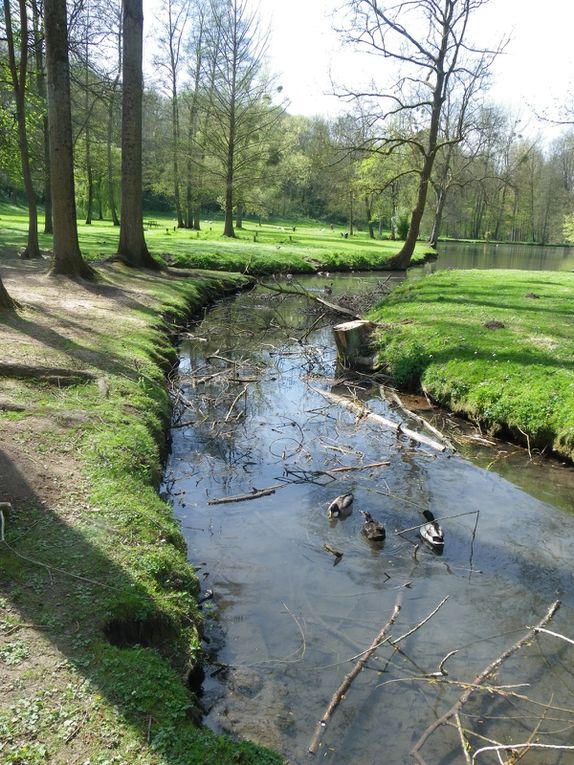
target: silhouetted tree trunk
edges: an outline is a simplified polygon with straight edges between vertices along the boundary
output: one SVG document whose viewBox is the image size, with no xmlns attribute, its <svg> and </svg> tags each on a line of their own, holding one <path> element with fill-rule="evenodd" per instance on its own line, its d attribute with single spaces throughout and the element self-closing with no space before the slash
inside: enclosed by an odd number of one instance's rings
<svg viewBox="0 0 574 765">
<path fill-rule="evenodd" d="M 70 92 L 66 0 L 44 0 L 47 78 L 48 113 L 50 152 L 51 182 L 54 232 L 53 243 L 54 258 L 51 273 L 75 277 L 94 278 L 96 272 L 84 261 L 79 248 L 74 187 L 72 130 L 70 104 Z"/>
<path fill-rule="evenodd" d="M 123 74 L 122 129 L 121 210 L 118 255 L 124 262 L 133 267 L 160 269 L 159 265 L 151 256 L 146 245 L 143 227 L 142 175 L 142 99 L 143 93 L 142 60 L 143 17 L 142 0 L 123 0 L 123 55 L 122 70 Z"/>
<path fill-rule="evenodd" d="M 38 95 L 42 104 L 47 104 L 44 50 L 44 36 L 40 12 L 36 0 L 32 1 L 34 44 L 36 80 Z M 44 209 L 45 218 L 44 227 L 44 233 L 53 234 L 51 193 L 48 116 L 45 112 L 42 117 L 43 157 L 44 162 L 43 185 Z"/>
<path fill-rule="evenodd" d="M 38 223 L 37 214 L 37 203 L 32 178 L 29 157 L 29 149 L 26 125 L 26 87 L 28 63 L 28 21 L 26 4 L 25 0 L 19 0 L 19 19 L 20 23 L 19 38 L 19 58 L 17 62 L 12 22 L 10 0 L 4 0 L 4 9 L 9 72 L 16 105 L 16 116 L 18 128 L 18 139 L 21 162 L 22 173 L 28 208 L 28 230 L 27 245 L 22 255 L 29 258 L 37 258 L 41 257 L 39 246 L 37 227 Z"/>
<path fill-rule="evenodd" d="M 15 310 L 16 306 L 15 301 L 11 298 L 4 285 L 0 276 L 0 310 L 4 310 L 11 311 Z"/>
</svg>

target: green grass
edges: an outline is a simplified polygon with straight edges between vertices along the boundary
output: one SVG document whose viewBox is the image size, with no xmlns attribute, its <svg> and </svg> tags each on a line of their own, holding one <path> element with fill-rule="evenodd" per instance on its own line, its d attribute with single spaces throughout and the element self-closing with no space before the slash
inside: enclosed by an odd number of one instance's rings
<svg viewBox="0 0 574 765">
<path fill-rule="evenodd" d="M 79 333 L 71 344 L 60 334 L 62 325 L 51 325 L 52 347 L 46 346 L 42 362 L 82 366 L 105 376 L 110 391 L 104 398 L 93 383 L 61 388 L 39 385 L 28 379 L 10 379 L 10 399 L 28 407 L 17 424 L 26 439 L 27 423 L 44 422 L 42 429 L 27 438 L 36 463 L 46 459 L 46 469 L 72 456 L 80 471 L 56 507 L 39 501 L 18 508 L 8 523 L 6 540 L 17 552 L 0 547 L 0 587 L 6 595 L 0 599 L 0 638 L 7 633 L 0 652 L 0 663 L 11 668 L 13 687 L 22 690 L 0 709 L 0 761 L 14 765 L 59 764 L 73 760 L 98 765 L 229 765 L 279 765 L 280 757 L 249 742 L 237 743 L 194 725 L 194 701 L 184 682 L 185 673 L 197 660 L 201 650 L 199 634 L 201 619 L 197 606 L 198 583 L 194 568 L 186 561 L 186 546 L 170 506 L 157 495 L 164 435 L 171 409 L 164 374 L 177 357 L 168 333 L 175 322 L 182 322 L 216 296 L 236 290 L 248 281 L 239 275 L 198 273 L 198 279 L 172 279 L 129 272 L 118 265 L 104 272 L 98 290 L 118 295 L 117 310 L 86 318 L 90 331 Z M 22 340 L 36 331 L 27 313 L 2 317 L 7 330 L 21 334 Z M 14 413 L 0 414 L 0 431 L 13 423 Z M 21 363 L 36 364 L 37 358 L 27 356 L 23 342 Z M 64 324 L 81 320 L 63 309 Z M 37 625 L 40 637 L 18 627 Z M 54 663 L 33 661 L 56 654 Z"/>
<path fill-rule="evenodd" d="M 389 259 L 400 250 L 401 242 L 385 240 L 371 240 L 366 232 L 357 232 L 346 240 L 340 235 L 347 230 L 343 227 L 335 227 L 333 231 L 321 223 L 312 221 L 294 222 L 281 221 L 259 225 L 246 220 L 243 229 L 236 229 L 237 239 L 231 239 L 222 237 L 223 225 L 221 221 L 201 221 L 202 230 L 198 232 L 176 228 L 176 222 L 171 216 L 151 215 L 145 214 L 144 220 L 152 219 L 158 223 L 157 227 L 147 229 L 145 234 L 149 249 L 154 255 L 164 257 L 177 266 L 240 272 L 261 275 L 276 273 L 311 273 L 318 270 L 340 271 L 386 269 Z M 100 260 L 116 253 L 119 230 L 106 221 L 96 221 L 89 227 L 79 220 L 78 227 L 81 250 L 86 260 Z M 27 221 L 25 209 L 4 203 L 0 205 L 0 249 L 17 250 L 25 245 Z M 417 246 L 413 260 L 414 265 L 435 254 L 433 249 L 421 242 Z M 40 247 L 48 252 L 52 245 L 50 236 L 40 233 Z"/>
<path fill-rule="evenodd" d="M 371 312 L 369 318 L 394 325 L 377 333 L 377 348 L 382 362 L 400 386 L 415 389 L 422 386 L 435 400 L 452 410 L 484 424 L 494 433 L 509 431 L 520 443 L 527 444 L 526 433 L 531 446 L 550 449 L 570 459 L 574 459 L 574 359 L 572 338 L 574 329 L 574 275 L 567 273 L 498 271 L 458 271 L 442 272 L 404 284 Z M 504 326 L 492 329 L 485 325 L 496 321 Z"/>
</svg>

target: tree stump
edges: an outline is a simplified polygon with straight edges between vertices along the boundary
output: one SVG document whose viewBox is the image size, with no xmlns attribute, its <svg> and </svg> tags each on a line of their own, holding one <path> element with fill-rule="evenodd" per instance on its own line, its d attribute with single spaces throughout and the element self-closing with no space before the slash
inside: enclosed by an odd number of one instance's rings
<svg viewBox="0 0 574 765">
<path fill-rule="evenodd" d="M 372 333 L 377 324 L 364 320 L 354 320 L 339 324 L 333 327 L 333 332 L 336 342 L 338 362 L 346 368 L 355 369 L 365 369 L 372 370 L 374 366 L 374 356 L 372 348 Z"/>
</svg>

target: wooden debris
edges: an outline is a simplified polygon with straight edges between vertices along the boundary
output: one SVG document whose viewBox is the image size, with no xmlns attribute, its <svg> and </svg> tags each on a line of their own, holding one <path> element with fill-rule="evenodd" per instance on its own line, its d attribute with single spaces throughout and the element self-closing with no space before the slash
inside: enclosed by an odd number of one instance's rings
<svg viewBox="0 0 574 765">
<path fill-rule="evenodd" d="M 259 490 L 254 488 L 251 493 L 240 495 L 223 497 L 209 500 L 207 505 L 213 505 L 238 502 L 250 500 L 274 494 L 278 488 L 283 488 L 284 484 L 276 484 L 274 486 Z"/>
<path fill-rule="evenodd" d="M 367 650 L 362 653 L 355 664 L 352 669 L 345 677 L 329 703 L 325 712 L 316 727 L 310 744 L 308 748 L 308 754 L 312 756 L 316 754 L 320 744 L 322 736 L 331 718 L 337 707 L 344 697 L 352 682 L 362 669 L 372 655 L 386 638 L 387 631 L 397 619 L 401 609 L 401 594 L 399 593 L 389 620 L 379 632 Z"/>
<path fill-rule="evenodd" d="M 403 434 L 417 442 L 430 447 L 440 452 L 445 452 L 447 447 L 413 430 L 406 428 L 401 423 L 396 423 L 380 415 L 373 413 L 362 403 L 331 392 L 312 388 L 316 392 L 328 400 L 351 411 L 361 418 L 375 423 L 392 430 L 398 434 Z"/>
<path fill-rule="evenodd" d="M 459 713 L 474 691 L 479 687 L 499 669 L 505 660 L 512 656 L 532 639 L 537 632 L 549 622 L 560 607 L 560 601 L 555 601 L 550 607 L 545 615 L 535 627 L 530 628 L 526 634 L 497 658 L 478 674 L 451 708 L 426 728 L 412 749 L 411 754 L 419 765 L 427 765 L 421 753 L 421 749 L 433 733 L 442 726 L 450 723 Z"/>
</svg>

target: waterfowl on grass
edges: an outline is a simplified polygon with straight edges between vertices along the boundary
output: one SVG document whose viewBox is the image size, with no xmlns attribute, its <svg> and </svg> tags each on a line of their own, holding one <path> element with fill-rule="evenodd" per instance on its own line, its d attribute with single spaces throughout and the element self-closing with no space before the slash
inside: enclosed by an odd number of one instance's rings
<svg viewBox="0 0 574 765">
<path fill-rule="evenodd" d="M 327 510 L 327 515 L 330 519 L 346 517 L 351 514 L 352 510 L 351 506 L 354 499 L 353 493 L 346 493 L 335 498 L 330 504 Z"/>
<path fill-rule="evenodd" d="M 386 536 L 386 533 L 383 525 L 377 521 L 366 511 L 362 511 L 365 520 L 362 529 L 362 533 L 368 540 L 380 542 L 384 540 Z"/>
<path fill-rule="evenodd" d="M 422 512 L 427 522 L 427 523 L 420 527 L 419 532 L 421 539 L 430 546 L 438 553 L 442 553 L 444 549 L 444 536 L 441 528 L 437 521 L 435 521 L 434 516 L 430 511 L 426 510 Z"/>
</svg>

